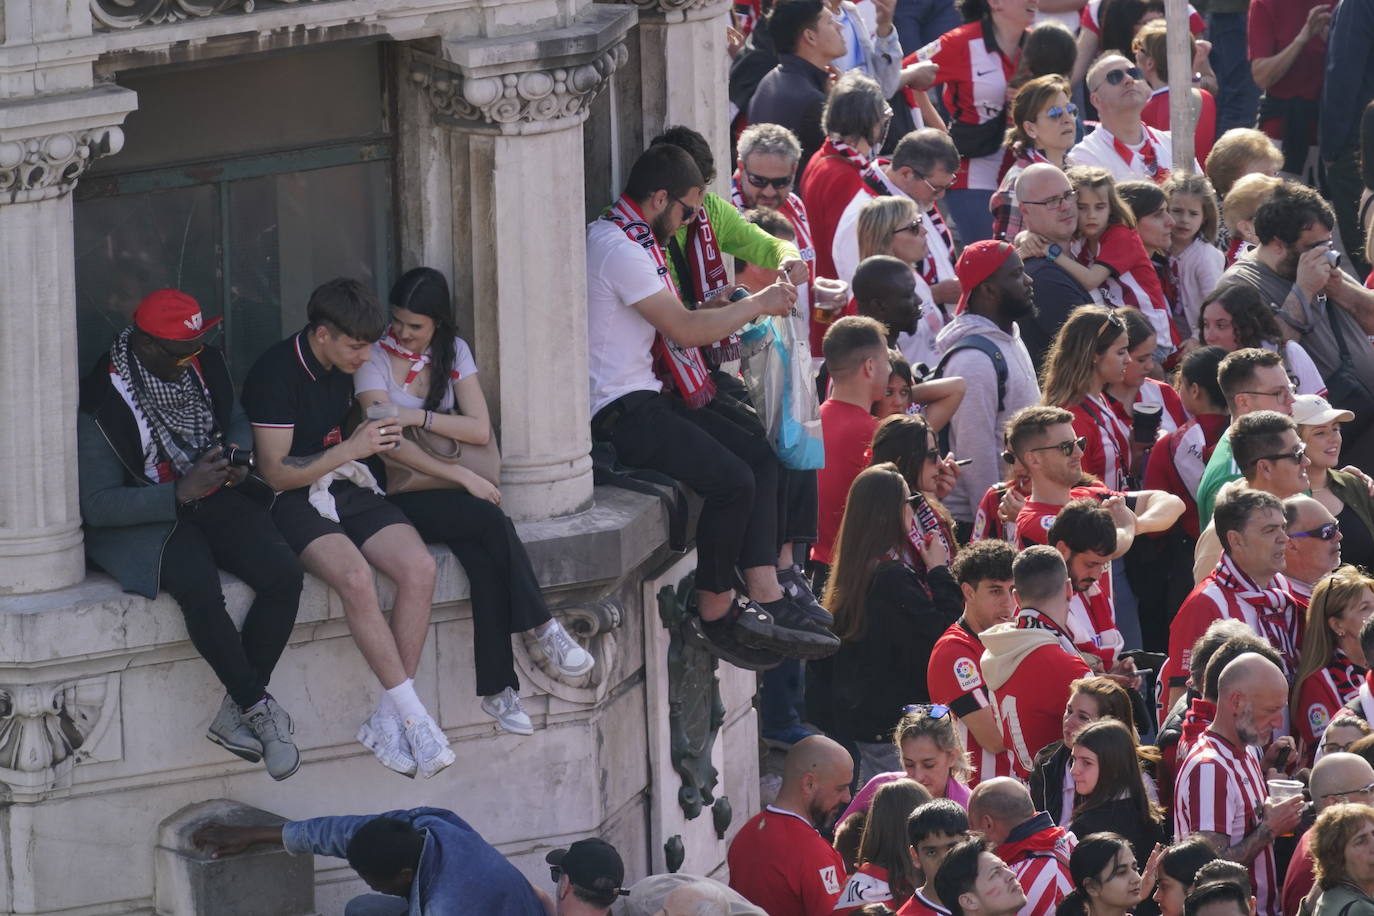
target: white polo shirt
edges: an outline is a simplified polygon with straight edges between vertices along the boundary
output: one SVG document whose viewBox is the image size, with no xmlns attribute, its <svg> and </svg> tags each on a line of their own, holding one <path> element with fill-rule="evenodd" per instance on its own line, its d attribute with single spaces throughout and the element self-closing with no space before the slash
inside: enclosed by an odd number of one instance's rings
<svg viewBox="0 0 1374 916">
<path fill-rule="evenodd" d="M 662 383 L 654 376 L 651 352 L 657 331 L 632 305 L 666 288 L 651 255 L 610 221 L 598 219 L 588 225 L 586 242 L 589 379 L 591 411 L 593 415 L 614 400 L 635 391 L 662 391 Z"/>
</svg>

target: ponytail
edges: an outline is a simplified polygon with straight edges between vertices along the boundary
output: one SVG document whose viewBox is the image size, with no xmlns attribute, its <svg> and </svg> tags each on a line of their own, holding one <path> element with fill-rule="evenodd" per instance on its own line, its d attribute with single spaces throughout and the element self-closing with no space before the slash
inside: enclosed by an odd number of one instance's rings
<svg viewBox="0 0 1374 916">
<path fill-rule="evenodd" d="M 1087 901 L 1086 895 L 1082 890 L 1075 888 L 1060 901 L 1055 910 L 1055 916 L 1088 916 Z"/>
</svg>

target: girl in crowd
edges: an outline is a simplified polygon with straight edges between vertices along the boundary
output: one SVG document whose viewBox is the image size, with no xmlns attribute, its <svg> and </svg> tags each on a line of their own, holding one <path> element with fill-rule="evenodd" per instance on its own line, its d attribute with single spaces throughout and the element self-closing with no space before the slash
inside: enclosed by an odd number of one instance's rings
<svg viewBox="0 0 1374 916">
<path fill-rule="evenodd" d="M 943 34 L 937 41 L 903 60 L 909 66 L 921 59 L 934 65 L 933 80 L 944 87 L 943 98 L 946 110 L 957 114 L 948 129 L 961 155 L 960 169 L 948 192 L 945 200 L 964 244 L 991 237 L 992 223 L 989 200 L 997 186 L 1003 160 L 1008 86 L 1017 68 L 1022 37 L 1034 20 L 1034 5 L 1007 3 L 994 5 L 985 0 L 964 0 L 959 5 L 966 24 Z M 974 60 L 983 61 L 975 72 Z"/>
<path fill-rule="evenodd" d="M 1217 247 L 1225 252 L 1225 264 L 1227 268 L 1259 246 L 1254 224 L 1254 217 L 1258 210 L 1282 183 L 1281 179 L 1257 173 L 1244 176 L 1237 181 L 1230 192 L 1222 198 L 1222 211 L 1223 223 L 1218 232 Z M 1224 231 L 1229 227 L 1229 235 Z"/>
<path fill-rule="evenodd" d="M 1338 470 L 1337 466 L 1343 442 L 1341 424 L 1355 419 L 1350 411 L 1335 409 L 1323 398 L 1301 394 L 1294 402 L 1293 416 L 1310 462 L 1308 474 L 1312 495 L 1337 519 L 1341 540 L 1340 548 L 1343 561 L 1368 569 L 1374 569 L 1374 501 L 1361 480 L 1345 470 Z"/>
<path fill-rule="evenodd" d="M 1312 910 L 1313 916 L 1371 916 L 1374 912 L 1374 809 L 1366 805 L 1343 803 L 1330 806 L 1319 815 L 1308 837 L 1308 849 L 1313 862 L 1315 884 L 1320 893 Z"/>
<path fill-rule="evenodd" d="M 956 377 L 917 381 L 908 359 L 897 350 L 890 350 L 889 355 L 890 374 L 883 398 L 873 404 L 871 413 L 880 419 L 897 414 L 910 414 L 922 416 L 931 429 L 938 431 L 946 425 L 961 401 L 965 390 L 964 380 Z"/>
<path fill-rule="evenodd" d="M 594 665 L 594 660 L 549 613 L 531 563 L 511 521 L 499 508 L 501 495 L 496 486 L 471 470 L 433 457 L 407 437 L 387 457 L 399 464 L 449 482 L 450 488 L 388 494 L 388 499 L 400 507 L 426 540 L 446 543 L 463 567 L 471 583 L 477 692 L 484 712 L 511 734 L 531 735 L 534 727 L 519 698 L 511 640 L 511 634 L 532 631 L 548 660 L 566 677 L 584 676 Z M 357 401 L 364 407 L 388 401 L 397 407 L 402 426 L 423 428 L 436 435 L 473 446 L 486 445 L 492 435 L 487 407 L 469 346 L 455 334 L 449 288 L 439 271 L 418 267 L 404 274 L 391 289 L 392 321 L 388 334 L 372 348 L 371 359 L 354 374 Z"/>
<path fill-rule="evenodd" d="M 1216 859 L 1217 855 L 1211 844 L 1202 837 L 1195 836 L 1183 840 L 1163 850 L 1157 858 L 1153 856 L 1157 881 L 1152 898 L 1159 907 L 1161 916 L 1184 916 L 1184 901 L 1193 888 L 1197 870 L 1203 865 Z"/>
<path fill-rule="evenodd" d="M 1134 180 L 1118 183 L 1117 191 L 1136 217 L 1136 232 L 1149 256 L 1163 295 L 1164 311 L 1159 310 L 1157 301 L 1132 303 L 1145 312 L 1160 336 L 1161 354 L 1173 353 L 1182 345 L 1185 333 L 1175 321 L 1177 290 L 1169 259 L 1174 225 L 1166 193 L 1151 181 Z"/>
<path fill-rule="evenodd" d="M 1198 335 L 1204 344 L 1218 346 L 1229 352 L 1246 348 L 1260 348 L 1278 352 L 1290 377 L 1294 379 L 1296 393 L 1322 395 L 1326 393 L 1326 385 L 1310 356 L 1297 340 L 1283 343 L 1283 336 L 1277 318 L 1255 288 L 1247 284 L 1233 284 L 1213 293 L 1204 300 L 1199 320 Z"/>
<path fill-rule="evenodd" d="M 902 475 L 912 496 L 914 522 L 909 536 L 914 550 L 921 539 L 933 536 L 941 540 L 951 559 L 958 549 L 953 518 L 939 500 L 952 489 L 957 470 L 949 459 L 941 459 L 933 429 L 925 419 L 917 414 L 886 418 L 879 424 L 870 447 L 872 465 L 892 463 Z"/>
<path fill-rule="evenodd" d="M 1128 916 L 1143 897 L 1143 882 L 1130 843 L 1118 833 L 1103 832 L 1085 836 L 1071 854 L 1069 868 L 1073 889 L 1056 908 L 1056 916 Z"/>
<path fill-rule="evenodd" d="M 896 351 L 890 351 L 889 356 L 890 374 L 883 398 L 874 404 L 872 412 L 875 417 L 881 419 L 894 415 L 903 415 L 911 412 L 913 405 L 912 395 L 913 379 L 910 365 L 906 358 Z"/>
<path fill-rule="evenodd" d="M 856 913 L 867 902 L 883 902 L 901 906 L 920 884 L 920 876 L 909 850 L 906 823 L 912 812 L 931 798 L 928 792 L 911 779 L 899 778 L 883 785 L 875 791 L 868 809 L 857 854 L 857 864 L 832 911 L 839 916 Z"/>
<path fill-rule="evenodd" d="M 947 798 L 965 807 L 971 792 L 966 782 L 972 773 L 961 737 L 948 708 L 938 704 L 931 705 L 921 704 L 907 707 L 893 732 L 893 741 L 900 756 L 902 770 L 876 775 L 863 786 L 841 815 L 842 820 L 869 807 L 876 791 L 893 780 L 907 779 L 916 781 L 934 798 Z"/>
<path fill-rule="evenodd" d="M 1203 176 L 1177 173 L 1164 184 L 1174 225 L 1169 253 L 1170 267 L 1176 277 L 1175 320 L 1180 328 L 1189 330 L 1197 326 L 1203 301 L 1216 284 L 1225 268 L 1225 256 L 1215 245 L 1219 216 L 1216 196 L 1208 180 Z"/>
<path fill-rule="evenodd" d="M 1088 440 L 1082 461 L 1083 472 L 1099 477 L 1110 490 L 1126 490 L 1126 478 L 1131 474 L 1131 429 L 1118 412 L 1106 390 L 1107 385 L 1122 383 L 1129 352 L 1127 328 L 1111 310 L 1098 306 L 1080 306 L 1072 311 L 1057 333 L 1046 358 L 1042 381 L 1042 403 L 1066 408 L 1074 414 L 1073 430 Z"/>
<path fill-rule="evenodd" d="M 1025 167 L 1036 162 L 1050 162 L 1062 170 L 1067 152 L 1075 143 L 1077 106 L 1070 101 L 1071 90 L 1067 80 L 1060 75 L 1049 75 L 1030 80 L 1019 89 L 1010 109 L 1012 125 L 1007 134 L 1007 146 L 1015 158 L 989 202 L 993 216 L 993 238 L 1011 241 L 1022 229 L 1022 217 L 1015 193 L 1015 182 Z"/>
<path fill-rule="evenodd" d="M 1128 360 L 1121 382 L 1108 384 L 1106 388 L 1127 422 L 1132 422 L 1132 408 L 1138 404 L 1157 405 L 1160 409 L 1160 433 L 1171 432 L 1187 421 L 1188 416 L 1178 392 L 1168 385 L 1152 377 L 1156 371 L 1157 334 L 1147 318 L 1137 308 L 1117 308 L 1114 313 L 1126 327 L 1128 336 Z"/>
<path fill-rule="evenodd" d="M 1104 718 L 1111 718 L 1124 723 L 1134 732 L 1132 702 L 1125 689 L 1111 679 L 1103 676 L 1091 676 L 1073 682 L 1063 718 L 1062 741 L 1054 743 L 1038 751 L 1029 782 L 1030 791 L 1037 810 L 1047 811 L 1060 826 L 1067 826 L 1072 819 L 1076 794 L 1071 771 L 1071 748 L 1075 738 L 1085 727 Z"/>
<path fill-rule="evenodd" d="M 1233 128 L 1222 135 L 1213 146 L 1205 161 L 1204 171 L 1214 188 L 1219 200 L 1226 202 L 1240 178 L 1253 174 L 1268 177 L 1276 182 L 1284 160 L 1282 154 L 1267 136 L 1254 128 Z M 1229 207 L 1223 206 L 1223 220 L 1218 229 L 1217 247 L 1227 254 L 1228 267 L 1242 251 L 1243 240 L 1237 237 L 1237 226 Z"/>
<path fill-rule="evenodd" d="M 897 345 L 911 364 L 924 363 L 933 367 L 938 361 L 935 346 L 935 338 L 946 323 L 946 316 L 941 306 L 934 302 L 930 289 L 920 271 L 928 252 L 924 221 L 914 200 L 905 197 L 879 196 L 866 202 L 860 211 L 857 227 L 860 262 L 873 255 L 889 255 L 911 266 L 916 283 L 916 294 L 921 303 L 921 314 L 915 334 L 900 334 Z"/>
<path fill-rule="evenodd" d="M 1356 695 L 1363 680 L 1367 663 L 1359 638 L 1361 627 L 1374 611 L 1374 581 L 1351 565 L 1341 567 L 1318 583 L 1312 593 L 1292 697 L 1294 733 L 1304 742 L 1308 760 L 1312 761 L 1322 739 L 1327 726 L 1344 704 Z"/>
<path fill-rule="evenodd" d="M 1110 717 L 1088 725 L 1074 738 L 1071 753 L 1070 773 L 1076 797 L 1070 828 L 1076 836 L 1085 836 L 1110 827 L 1127 839 L 1138 859 L 1146 858 L 1155 845 L 1166 841 L 1161 808 L 1151 799 L 1140 763 L 1142 757 L 1158 762 L 1157 751 L 1139 747 L 1130 727 Z"/>
<path fill-rule="evenodd" d="M 886 463 L 863 470 L 853 483 L 847 501 L 823 603 L 835 616 L 834 631 L 843 643 L 833 660 L 830 700 L 834 731 L 840 738 L 857 745 L 860 755 L 860 781 L 900 768 L 897 748 L 888 738 L 906 705 L 930 702 L 922 672 L 936 640 L 962 613 L 962 595 L 948 568 L 949 552 L 939 536 L 920 537 L 914 546 L 910 536 L 914 520 L 912 495 L 902 474 L 894 464 Z"/>
</svg>

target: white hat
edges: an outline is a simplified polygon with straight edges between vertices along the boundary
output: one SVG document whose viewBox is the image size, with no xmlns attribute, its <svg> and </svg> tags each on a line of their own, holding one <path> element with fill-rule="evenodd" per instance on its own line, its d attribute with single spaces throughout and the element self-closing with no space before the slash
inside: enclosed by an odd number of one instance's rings
<svg viewBox="0 0 1374 916">
<path fill-rule="evenodd" d="M 1323 396 L 1311 394 L 1297 395 L 1292 408 L 1292 419 L 1299 425 L 1323 425 L 1334 421 L 1347 422 L 1354 420 L 1354 414 L 1348 410 L 1334 408 Z"/>
</svg>

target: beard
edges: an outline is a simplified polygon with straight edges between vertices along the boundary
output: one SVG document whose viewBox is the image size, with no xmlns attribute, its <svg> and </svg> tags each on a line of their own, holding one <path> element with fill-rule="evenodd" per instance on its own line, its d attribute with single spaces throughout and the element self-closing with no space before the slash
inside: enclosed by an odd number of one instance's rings
<svg viewBox="0 0 1374 916">
<path fill-rule="evenodd" d="M 665 208 L 664 212 L 655 217 L 651 223 L 651 230 L 657 242 L 661 245 L 666 245 L 671 237 L 672 233 L 669 228 L 668 217 L 668 210 Z"/>
<path fill-rule="evenodd" d="M 1290 248 L 1276 267 L 1276 272 L 1286 279 L 1295 279 L 1297 274 L 1298 265 L 1301 254 L 1295 251 Z"/>
</svg>

